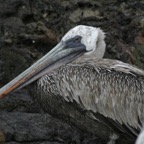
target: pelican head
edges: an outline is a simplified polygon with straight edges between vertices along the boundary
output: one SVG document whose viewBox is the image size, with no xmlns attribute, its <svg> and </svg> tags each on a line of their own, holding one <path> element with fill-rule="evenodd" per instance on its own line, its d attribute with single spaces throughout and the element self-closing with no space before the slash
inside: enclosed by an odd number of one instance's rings
<svg viewBox="0 0 144 144">
<path fill-rule="evenodd" d="M 31 83 L 44 75 L 50 71 L 51 71 L 63 65 L 71 62 L 81 56 L 87 54 L 89 54 L 97 50 L 97 48 L 101 48 L 100 47 L 98 42 L 102 41 L 104 39 L 104 35 L 100 29 L 98 28 L 93 27 L 89 26 L 80 25 L 73 28 L 69 31 L 68 31 L 57 45 L 49 52 L 39 60 L 26 70 L 2 88 L 0 90 L 0 99 L 9 93 L 21 88 Z M 104 55 L 102 54 L 100 57 L 101 57 Z"/>
</svg>

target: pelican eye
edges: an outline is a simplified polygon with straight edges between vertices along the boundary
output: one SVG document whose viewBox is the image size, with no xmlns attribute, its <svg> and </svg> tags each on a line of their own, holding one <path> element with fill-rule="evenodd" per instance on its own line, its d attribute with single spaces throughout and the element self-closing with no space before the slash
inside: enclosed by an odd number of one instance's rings
<svg viewBox="0 0 144 144">
<path fill-rule="evenodd" d="M 74 41 L 77 42 L 81 42 L 82 37 L 80 36 L 76 36 L 75 38 L 74 36 Z"/>
<path fill-rule="evenodd" d="M 80 36 L 76 36 L 74 37 L 69 39 L 65 42 L 66 44 L 66 48 L 73 48 L 83 45 L 81 42 L 82 37 Z"/>
<path fill-rule="evenodd" d="M 66 43 L 80 43 L 82 38 L 81 36 L 76 36 L 72 38 L 71 38 L 66 41 Z"/>
</svg>

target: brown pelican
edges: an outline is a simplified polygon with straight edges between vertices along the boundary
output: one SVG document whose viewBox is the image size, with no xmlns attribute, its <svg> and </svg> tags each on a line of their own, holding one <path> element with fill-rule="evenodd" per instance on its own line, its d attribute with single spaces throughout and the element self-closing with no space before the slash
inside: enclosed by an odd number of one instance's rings
<svg viewBox="0 0 144 144">
<path fill-rule="evenodd" d="M 144 71 L 132 65 L 115 60 L 107 59 L 102 59 L 105 51 L 104 32 L 99 28 L 89 26 L 79 25 L 70 30 L 52 50 L 17 77 L 2 88 L 0 90 L 0 98 L 1 98 L 8 94 L 29 84 L 31 84 L 29 88 L 30 94 L 34 100 L 38 102 L 44 110 L 57 117 L 76 126 L 82 130 L 86 130 L 106 139 L 110 138 L 115 139 L 125 133 L 132 135 L 137 135 L 141 128 L 144 121 Z"/>
</svg>

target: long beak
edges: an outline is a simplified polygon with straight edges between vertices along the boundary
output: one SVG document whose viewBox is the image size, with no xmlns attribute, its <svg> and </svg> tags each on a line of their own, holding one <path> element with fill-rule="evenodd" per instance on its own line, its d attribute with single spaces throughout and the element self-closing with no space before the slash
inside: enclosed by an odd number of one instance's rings
<svg viewBox="0 0 144 144">
<path fill-rule="evenodd" d="M 34 64 L 10 82 L 0 89 L 0 98 L 2 98 L 6 95 L 18 89 L 22 88 L 27 85 L 31 83 L 49 72 L 57 68 L 62 65 L 70 62 L 77 58 L 79 55 L 83 54 L 85 49 L 84 46 L 72 48 L 67 48 L 65 43 L 62 41 L 56 45 L 53 49 L 39 60 Z"/>
</svg>

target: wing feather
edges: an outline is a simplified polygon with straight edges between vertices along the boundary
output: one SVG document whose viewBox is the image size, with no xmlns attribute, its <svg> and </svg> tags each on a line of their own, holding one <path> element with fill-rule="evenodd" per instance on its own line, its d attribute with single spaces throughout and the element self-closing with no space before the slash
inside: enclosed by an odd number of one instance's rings
<svg viewBox="0 0 144 144">
<path fill-rule="evenodd" d="M 115 60 L 104 59 L 98 60 L 86 60 L 88 59 L 80 61 L 75 61 L 74 63 L 70 64 L 60 67 L 57 71 L 58 75 L 55 79 L 59 91 L 61 96 L 68 102 L 75 101 L 82 108 L 86 110 L 91 111 L 95 114 L 97 112 L 106 117 L 110 118 L 115 121 L 123 125 L 137 129 L 139 129 L 139 127 L 144 121 L 144 74 L 143 70 L 137 68 L 137 67 Z"/>
</svg>

